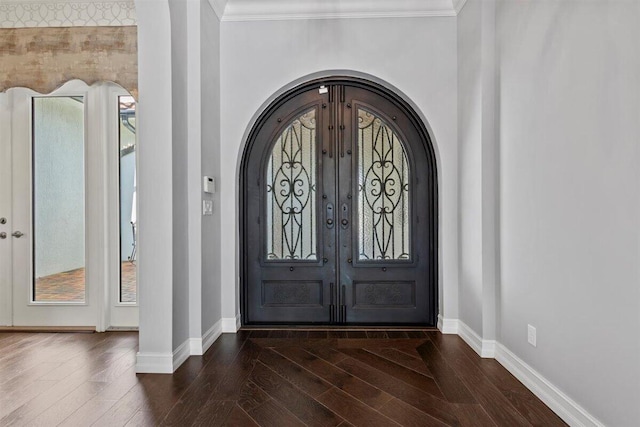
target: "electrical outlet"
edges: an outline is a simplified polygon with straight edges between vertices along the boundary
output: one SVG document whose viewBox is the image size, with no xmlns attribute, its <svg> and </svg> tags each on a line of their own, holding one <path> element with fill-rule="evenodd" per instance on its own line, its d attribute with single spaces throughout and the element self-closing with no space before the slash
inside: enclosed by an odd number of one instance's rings
<svg viewBox="0 0 640 427">
<path fill-rule="evenodd" d="M 535 347 L 537 346 L 536 329 L 536 328 L 529 324 L 528 327 L 528 343 Z"/>
</svg>

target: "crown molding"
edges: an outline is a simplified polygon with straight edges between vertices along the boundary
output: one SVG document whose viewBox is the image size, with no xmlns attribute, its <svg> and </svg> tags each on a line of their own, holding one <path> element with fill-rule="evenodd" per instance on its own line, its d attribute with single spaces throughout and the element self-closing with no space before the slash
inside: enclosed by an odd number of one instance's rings
<svg viewBox="0 0 640 427">
<path fill-rule="evenodd" d="M 222 20 L 224 15 L 226 6 L 228 2 L 228 0 L 208 0 L 208 2 L 211 6 L 217 16 L 219 20 Z"/>
<path fill-rule="evenodd" d="M 453 5 L 455 12 L 456 10 L 456 15 L 459 14 L 464 7 L 467 2 L 467 0 L 453 0 Z"/>
<path fill-rule="evenodd" d="M 55 1 L 49 0 L 31 1 L 3 0 L 0 6 L 0 28 L 45 27 L 101 26 L 131 26 L 137 23 L 134 0 L 111 0 L 97 1 L 87 0 L 65 1 Z"/>
<path fill-rule="evenodd" d="M 223 21 L 291 20 L 312 19 L 361 18 L 395 18 L 418 17 L 446 17 L 457 16 L 456 6 L 463 6 L 464 0 L 371 0 L 365 1 L 357 0 L 228 0 L 222 17 Z M 208 0 L 214 2 L 220 0 Z"/>
</svg>

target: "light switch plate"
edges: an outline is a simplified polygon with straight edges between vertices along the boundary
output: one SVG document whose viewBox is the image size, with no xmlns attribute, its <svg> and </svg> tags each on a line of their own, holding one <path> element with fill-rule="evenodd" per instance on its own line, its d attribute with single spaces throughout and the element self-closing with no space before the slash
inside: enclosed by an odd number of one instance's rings
<svg viewBox="0 0 640 427">
<path fill-rule="evenodd" d="M 212 215 L 213 213 L 213 201 L 211 200 L 203 200 L 203 215 Z"/>
<path fill-rule="evenodd" d="M 535 347 L 537 346 L 536 328 L 531 325 L 528 325 L 528 343 Z"/>
</svg>

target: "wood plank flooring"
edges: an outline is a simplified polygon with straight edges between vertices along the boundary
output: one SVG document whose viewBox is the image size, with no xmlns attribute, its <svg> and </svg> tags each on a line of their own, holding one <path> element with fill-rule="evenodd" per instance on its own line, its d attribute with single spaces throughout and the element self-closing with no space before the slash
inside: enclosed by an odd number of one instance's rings
<svg viewBox="0 0 640 427">
<path fill-rule="evenodd" d="M 172 375 L 135 374 L 134 366 L 137 347 L 137 332 L 115 332 L 99 334 L 0 332 L 0 425 L 7 426 L 326 426 L 565 426 L 557 416 L 494 360 L 481 358 L 458 337 L 429 330 L 393 331 L 321 331 L 281 330 L 242 330 L 237 334 L 223 334 L 203 356 L 191 357 Z"/>
</svg>

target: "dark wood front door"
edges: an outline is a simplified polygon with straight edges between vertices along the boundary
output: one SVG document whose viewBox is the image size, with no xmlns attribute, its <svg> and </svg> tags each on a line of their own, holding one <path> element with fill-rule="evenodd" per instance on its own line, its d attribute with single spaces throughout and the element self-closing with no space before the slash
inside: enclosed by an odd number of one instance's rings
<svg viewBox="0 0 640 427">
<path fill-rule="evenodd" d="M 243 320 L 244 324 L 333 324 L 434 325 L 436 313 L 436 182 L 435 163 L 428 134 L 413 111 L 399 99 L 366 82 L 336 79 L 309 83 L 280 98 L 259 119 L 250 136 L 243 163 L 242 188 L 242 209 L 243 213 L 242 246 Z"/>
</svg>

